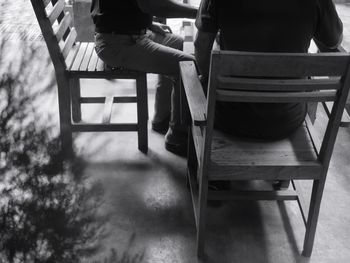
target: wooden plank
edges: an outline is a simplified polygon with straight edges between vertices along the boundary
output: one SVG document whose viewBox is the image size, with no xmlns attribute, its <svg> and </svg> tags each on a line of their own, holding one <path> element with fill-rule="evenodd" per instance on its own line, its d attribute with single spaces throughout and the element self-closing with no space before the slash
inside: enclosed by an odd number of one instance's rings
<svg viewBox="0 0 350 263">
<path fill-rule="evenodd" d="M 137 124 L 129 123 L 123 123 L 113 124 L 115 123 L 109 124 L 100 124 L 84 123 L 80 123 L 78 124 L 72 124 L 72 131 L 77 132 L 94 132 L 92 131 L 101 132 L 112 132 L 116 131 L 125 132 L 136 131 L 139 129 L 138 128 Z"/>
<path fill-rule="evenodd" d="M 87 71 L 90 60 L 94 51 L 94 44 L 95 43 L 92 42 L 88 43 L 86 51 L 82 62 L 80 66 L 79 70 L 83 71 Z"/>
<path fill-rule="evenodd" d="M 51 0 L 42 0 L 45 8 L 46 7 L 51 3 Z"/>
<path fill-rule="evenodd" d="M 71 68 L 71 71 L 78 71 L 83 60 L 87 47 L 87 43 L 85 42 L 83 43 L 81 43 L 81 44 L 75 59 Z"/>
<path fill-rule="evenodd" d="M 222 89 L 239 90 L 245 90 L 268 91 L 302 91 L 325 90 L 330 90 L 334 89 L 337 90 L 341 87 L 340 78 L 332 79 L 326 78 L 328 79 L 270 79 L 244 78 L 228 77 L 218 76 L 218 87 Z"/>
<path fill-rule="evenodd" d="M 200 83 L 196 69 L 193 61 L 184 61 L 180 63 L 180 72 L 184 89 L 185 91 L 192 119 L 194 124 L 198 126 L 206 126 L 206 100 L 201 83 Z"/>
<path fill-rule="evenodd" d="M 89 73 L 91 71 L 95 71 L 96 69 L 98 58 L 96 51 L 94 50 L 92 54 L 92 56 L 89 62 L 88 69 Z"/>
<path fill-rule="evenodd" d="M 65 42 L 64 46 L 62 50 L 62 54 L 64 58 L 65 59 L 66 59 L 71 49 L 75 42 L 77 36 L 77 32 L 76 32 L 75 28 L 72 28 Z"/>
<path fill-rule="evenodd" d="M 74 61 L 80 47 L 80 43 L 75 43 L 75 45 L 73 45 L 70 51 L 65 60 L 66 65 L 66 69 L 69 70 L 73 64 Z"/>
<path fill-rule="evenodd" d="M 298 197 L 297 193 L 293 190 L 289 190 L 267 191 L 252 191 L 254 190 L 248 191 L 215 191 L 209 190 L 208 193 L 208 200 L 248 200 L 252 201 L 261 200 L 275 200 L 280 201 L 285 200 L 283 201 L 290 200 L 296 200 L 299 198 Z"/>
<path fill-rule="evenodd" d="M 251 166 L 255 165 L 264 166 L 271 166 L 275 165 L 279 166 L 282 164 L 289 166 L 295 166 L 311 162 L 311 166 L 318 160 L 318 156 L 314 149 L 312 138 L 309 137 L 307 124 L 305 122 L 301 127 L 287 138 L 271 141 L 252 139 L 239 137 L 222 132 L 218 130 L 214 130 L 211 146 L 211 159 L 214 164 L 219 165 L 224 165 Z"/>
<path fill-rule="evenodd" d="M 97 68 L 102 70 L 98 71 L 72 71 L 69 73 L 73 76 L 82 78 L 109 79 L 136 79 L 138 74 L 134 73 L 127 73 L 111 70 L 105 71 L 103 65 L 104 65 L 103 61 L 100 61 L 101 65 L 102 64 L 100 68 L 99 67 L 99 65 L 96 65 L 96 69 Z"/>
<path fill-rule="evenodd" d="M 64 16 L 61 22 L 60 23 L 58 28 L 55 34 L 56 36 L 57 41 L 61 41 L 63 37 L 66 33 L 69 28 L 69 26 L 72 20 L 71 14 L 68 11 Z"/>
<path fill-rule="evenodd" d="M 105 97 L 80 97 L 80 103 L 97 103 L 104 104 L 105 102 Z M 114 103 L 136 103 L 137 101 L 136 97 L 134 96 L 122 96 L 118 97 L 114 97 L 113 102 Z"/>
<path fill-rule="evenodd" d="M 65 0 L 58 0 L 56 4 L 54 6 L 50 13 L 48 14 L 48 18 L 51 24 L 53 24 L 63 11 L 65 6 Z"/>
<path fill-rule="evenodd" d="M 217 89 L 217 100 L 221 101 L 236 102 L 256 102 L 273 103 L 296 102 L 313 102 L 334 101 L 336 98 L 336 91 L 323 91 L 301 92 L 265 92 L 243 91 L 237 91 L 223 90 Z"/>
<path fill-rule="evenodd" d="M 346 53 L 324 53 L 312 54 L 290 53 L 263 53 L 249 52 L 227 51 L 220 51 L 214 50 L 212 53 L 212 57 L 218 57 L 215 67 L 217 67 L 219 71 L 219 75 L 247 76 L 262 77 L 295 77 L 322 76 L 339 76 L 343 75 L 348 64 L 350 55 Z"/>
<path fill-rule="evenodd" d="M 114 100 L 113 96 L 109 96 L 105 98 L 105 103 L 104 107 L 102 123 L 110 123 L 111 116 L 113 108 L 113 100 Z"/>
<path fill-rule="evenodd" d="M 312 179 L 319 179 L 321 175 L 322 166 L 317 162 L 310 162 L 304 163 L 300 162 L 294 166 L 282 165 L 280 162 L 280 165 L 272 164 L 271 166 L 255 165 L 226 165 L 228 166 L 212 164 L 211 165 L 208 176 L 210 180 L 288 180 L 293 179 L 297 180 Z"/>
<path fill-rule="evenodd" d="M 105 64 L 99 57 L 96 65 L 96 71 L 101 71 L 105 72 L 104 64 Z"/>
</svg>

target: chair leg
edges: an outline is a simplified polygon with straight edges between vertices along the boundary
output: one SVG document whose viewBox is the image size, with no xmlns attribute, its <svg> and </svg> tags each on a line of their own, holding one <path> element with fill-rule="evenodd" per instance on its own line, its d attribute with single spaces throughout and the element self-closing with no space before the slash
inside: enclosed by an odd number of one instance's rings
<svg viewBox="0 0 350 263">
<path fill-rule="evenodd" d="M 73 157 L 73 146 L 72 133 L 71 116 L 70 93 L 69 85 L 70 83 L 67 76 L 63 72 L 61 75 L 57 75 L 58 97 L 59 114 L 60 124 L 60 134 L 62 146 L 62 150 L 67 159 Z"/>
<path fill-rule="evenodd" d="M 190 126 L 188 129 L 188 140 L 187 157 L 187 163 L 188 169 L 192 169 L 194 171 L 198 170 L 197 169 L 198 164 L 197 157 L 194 144 L 192 132 Z"/>
<path fill-rule="evenodd" d="M 80 122 L 81 120 L 81 114 L 80 91 L 80 83 L 79 79 L 75 78 L 71 78 L 70 81 L 70 86 L 71 98 L 72 106 L 71 104 L 72 110 L 72 117 L 74 122 Z"/>
<path fill-rule="evenodd" d="M 309 212 L 308 214 L 306 230 L 302 255 L 306 257 L 310 257 L 312 253 L 317 224 L 320 208 L 325 182 L 325 178 L 318 180 L 314 180 L 311 197 Z"/>
<path fill-rule="evenodd" d="M 198 201 L 197 222 L 197 254 L 198 258 L 204 258 L 205 254 L 205 234 L 206 216 L 207 204 L 208 184 L 208 180 L 203 172 L 202 167 L 200 168 L 199 185 L 199 196 Z"/>
<path fill-rule="evenodd" d="M 147 125 L 148 119 L 148 108 L 147 85 L 146 74 L 140 74 L 136 81 L 137 104 L 137 108 L 138 130 L 138 147 L 141 152 L 146 153 L 147 153 L 148 149 L 148 129 Z"/>
</svg>

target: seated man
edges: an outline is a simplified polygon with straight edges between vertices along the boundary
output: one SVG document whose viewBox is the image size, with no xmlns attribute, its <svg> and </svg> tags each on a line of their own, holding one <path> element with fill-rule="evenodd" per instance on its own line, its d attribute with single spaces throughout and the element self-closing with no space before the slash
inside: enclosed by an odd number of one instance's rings
<svg viewBox="0 0 350 263">
<path fill-rule="evenodd" d="M 342 39 L 342 24 L 331 0 L 289 0 L 285 1 L 275 0 L 263 1 L 259 0 L 241 1 L 213 0 L 202 0 L 196 21 L 198 32 L 195 41 L 195 55 L 200 72 L 204 80 L 208 77 L 210 56 L 212 45 L 219 30 L 220 32 L 219 43 L 222 50 L 248 51 L 259 52 L 307 52 L 312 38 L 314 39 L 320 49 L 334 49 L 339 45 Z M 240 103 L 218 102 L 216 106 L 215 124 L 216 128 L 235 135 L 261 139 L 279 139 L 287 136 L 298 128 L 302 123 L 306 114 L 306 105 L 302 103 Z"/>
<path fill-rule="evenodd" d="M 172 18 L 179 17 L 192 18 L 196 18 L 197 8 L 170 0 L 92 0 L 91 13 L 95 26 L 95 37 L 96 51 L 99 57 L 107 64 L 113 67 L 124 67 L 132 70 L 136 70 L 151 73 L 161 74 L 156 88 L 155 103 L 155 112 L 152 124 L 152 129 L 158 132 L 163 133 L 167 132 L 165 140 L 166 149 L 177 154 L 183 154 L 187 151 L 183 146 L 183 141 L 187 139 L 184 126 L 180 125 L 179 92 L 178 78 L 179 72 L 179 61 L 188 60 L 194 60 L 193 56 L 182 52 L 183 44 L 181 37 L 172 34 L 167 26 L 156 23 L 152 23 L 153 16 Z"/>
</svg>

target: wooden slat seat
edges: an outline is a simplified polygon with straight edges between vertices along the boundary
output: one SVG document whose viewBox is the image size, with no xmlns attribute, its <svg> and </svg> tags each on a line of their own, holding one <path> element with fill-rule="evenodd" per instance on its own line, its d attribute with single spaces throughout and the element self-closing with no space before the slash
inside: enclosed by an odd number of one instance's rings
<svg viewBox="0 0 350 263">
<path fill-rule="evenodd" d="M 320 170 L 322 166 L 317 157 L 312 140 L 309 136 L 305 136 L 307 133 L 306 123 L 293 134 L 287 138 L 275 141 L 264 141 L 237 137 L 215 130 L 213 132 L 211 155 L 211 161 L 209 171 L 209 180 L 273 180 L 277 177 L 287 179 L 295 178 L 304 179 L 309 179 L 318 178 Z M 303 166 L 303 168 L 297 169 L 295 168 Z"/>
<path fill-rule="evenodd" d="M 95 51 L 94 43 L 90 42 L 76 42 L 77 34 L 75 28 L 71 27 L 72 19 L 72 15 L 65 12 L 65 0 L 31 0 L 32 5 L 49 51 L 55 70 L 58 87 L 58 96 L 62 147 L 70 156 L 73 152 L 72 145 L 72 132 L 111 131 L 136 131 L 138 134 L 138 147 L 143 152 L 147 152 L 148 146 L 147 126 L 148 118 L 147 91 L 146 73 L 122 68 L 115 68 L 107 66 L 97 55 Z M 109 79 L 130 79 L 135 80 L 135 95 L 131 96 L 91 97 L 80 97 L 80 78 Z M 110 123 L 112 110 L 114 103 L 136 103 L 137 107 L 137 123 Z M 93 103 L 104 104 L 103 117 L 100 123 L 90 123 L 82 122 L 81 113 L 81 103 Z"/>
</svg>

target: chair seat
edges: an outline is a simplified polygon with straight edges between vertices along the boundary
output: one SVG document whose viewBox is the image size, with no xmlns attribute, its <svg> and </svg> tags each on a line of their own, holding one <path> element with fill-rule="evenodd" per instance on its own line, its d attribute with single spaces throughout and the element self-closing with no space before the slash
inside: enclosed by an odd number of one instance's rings
<svg viewBox="0 0 350 263">
<path fill-rule="evenodd" d="M 111 67 L 106 64 L 98 57 L 94 47 L 96 45 L 92 42 L 83 42 L 79 43 L 76 43 L 70 52 L 66 60 L 67 68 L 70 74 L 79 77 L 85 77 L 98 78 L 103 77 L 110 78 L 118 78 L 133 79 L 137 78 L 141 74 L 145 74 L 145 72 L 141 72 L 124 68 L 117 68 Z"/>
<path fill-rule="evenodd" d="M 209 169 L 209 180 L 259 180 L 260 176 L 264 174 L 264 179 L 289 179 L 297 174 L 297 178 L 317 178 L 322 166 L 318 161 L 311 137 L 309 135 L 305 122 L 300 128 L 289 137 L 285 139 L 274 141 L 264 141 L 245 138 L 237 137 L 214 130 L 212 144 L 210 171 Z M 269 174 L 270 178 L 266 178 L 266 171 Z"/>
</svg>

